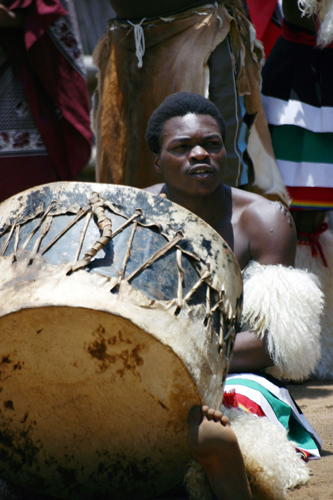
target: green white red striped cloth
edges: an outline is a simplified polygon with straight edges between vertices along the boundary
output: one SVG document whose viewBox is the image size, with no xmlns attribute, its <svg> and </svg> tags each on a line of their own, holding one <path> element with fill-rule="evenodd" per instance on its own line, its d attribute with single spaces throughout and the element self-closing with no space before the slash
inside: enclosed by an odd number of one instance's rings
<svg viewBox="0 0 333 500">
<path fill-rule="evenodd" d="M 317 39 L 313 35 L 300 31 L 292 25 L 283 22 L 282 35 L 275 45 L 263 69 L 262 99 L 271 133 L 273 146 L 279 169 L 292 201 L 290 209 L 310 209 L 333 210 L 333 74 L 332 70 L 333 58 L 333 47 L 322 48 L 315 45 Z"/>
<path fill-rule="evenodd" d="M 307 420 L 287 389 L 279 381 L 268 375 L 263 373 L 244 373 L 240 374 L 233 374 L 228 376 L 225 385 L 225 390 L 223 402 L 224 406 L 237 408 L 241 411 L 249 412 L 268 419 L 279 427 L 286 430 L 288 438 L 294 445 L 297 451 L 301 452 L 304 459 L 319 459 L 322 441 L 311 425 Z"/>
</svg>

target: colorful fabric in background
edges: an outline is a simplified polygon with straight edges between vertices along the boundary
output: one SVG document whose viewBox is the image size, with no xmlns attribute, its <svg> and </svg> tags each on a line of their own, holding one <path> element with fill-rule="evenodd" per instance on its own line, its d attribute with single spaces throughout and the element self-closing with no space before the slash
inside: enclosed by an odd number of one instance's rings
<svg viewBox="0 0 333 500">
<path fill-rule="evenodd" d="M 16 193 L 40 184 L 61 180 L 74 180 L 87 163 L 90 157 L 92 137 L 90 125 L 90 102 L 81 47 L 72 13 L 71 0 L 17 0 L 6 2 L 7 7 L 24 13 L 23 27 L 17 28 L 1 27 L 0 35 L 0 202 Z"/>
<path fill-rule="evenodd" d="M 304 459 L 320 459 L 321 439 L 306 419 L 287 389 L 278 380 L 264 373 L 257 374 L 247 373 L 241 374 L 232 374 L 227 377 L 223 402 L 224 406 L 238 408 L 243 411 L 255 414 L 259 417 L 265 416 L 273 423 L 279 427 L 286 430 L 288 439 L 294 443 L 296 450 L 302 453 Z"/>
<path fill-rule="evenodd" d="M 281 34 L 281 27 L 282 15 L 281 10 L 278 4 L 278 0 L 265 0 L 264 2 L 261 0 L 246 0 L 249 17 L 256 30 L 257 38 L 263 43 L 266 60 L 267 59 L 273 47 Z"/>
<path fill-rule="evenodd" d="M 333 47 L 321 48 L 310 44 L 311 36 L 293 25 L 285 23 L 282 37 L 279 38 L 263 68 L 262 98 L 271 133 L 274 151 L 281 174 L 291 199 L 291 209 L 333 210 L 333 73 L 332 69 L 333 59 Z"/>
</svg>

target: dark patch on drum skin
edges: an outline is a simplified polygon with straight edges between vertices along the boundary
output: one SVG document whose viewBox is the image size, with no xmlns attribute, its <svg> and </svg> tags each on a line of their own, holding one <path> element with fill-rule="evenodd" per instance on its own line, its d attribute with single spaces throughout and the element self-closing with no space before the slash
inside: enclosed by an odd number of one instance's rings
<svg viewBox="0 0 333 500">
<path fill-rule="evenodd" d="M 8 401 L 4 401 L 4 407 L 7 409 L 14 410 L 14 408 L 13 401 L 11 400 L 6 400 Z"/>
<path fill-rule="evenodd" d="M 76 477 L 76 473 L 75 469 L 58 466 L 56 470 L 59 474 L 61 478 L 64 488 L 68 489 L 74 485 L 76 485 L 78 481 Z"/>
<path fill-rule="evenodd" d="M 43 328 L 38 330 L 37 329 L 36 334 L 40 334 L 43 330 Z"/>
<path fill-rule="evenodd" d="M 22 418 L 21 423 L 25 423 L 26 422 L 29 415 L 27 411 L 24 415 L 23 420 Z"/>
<path fill-rule="evenodd" d="M 4 383 L 7 379 L 11 377 L 8 370 L 10 369 L 10 364 L 11 366 L 12 371 L 21 370 L 24 363 L 19 361 L 17 362 L 12 361 L 12 359 L 10 359 L 10 354 L 3 356 L 1 361 L 0 362 L 0 366 L 2 365 L 4 369 L 0 371 L 0 382 Z M 0 386 L 0 393 L 3 389 L 2 386 L 1 388 Z"/>
<path fill-rule="evenodd" d="M 3 356 L 2 360 L 1 360 L 0 364 L 9 364 L 13 362 L 10 359 L 8 354 L 7 356 Z"/>
<path fill-rule="evenodd" d="M 130 371 L 134 374 L 137 374 L 140 378 L 140 375 L 136 372 L 136 368 L 143 365 L 144 361 L 139 355 L 140 350 L 142 346 L 138 346 L 131 351 L 125 350 L 118 354 L 111 355 L 106 353 L 106 347 L 104 351 L 104 344 L 101 349 L 89 352 L 89 347 L 88 352 L 94 357 L 101 361 L 100 365 L 99 363 L 100 372 L 104 373 L 111 364 L 115 364 L 120 361 L 123 365 L 123 368 L 116 371 L 117 375 L 121 377 L 125 375 L 126 371 Z M 99 356 L 93 356 L 97 352 Z M 97 342 L 95 340 L 94 344 Z"/>
<path fill-rule="evenodd" d="M 45 496 L 40 493 L 46 491 L 47 487 L 45 479 L 38 475 L 31 472 L 24 474 L 24 479 L 18 479 L 16 475 L 14 478 L 10 478 L 11 482 L 6 481 L 7 491 L 11 496 L 5 498 L 24 500 L 55 500 L 54 497 Z M 1 478 L 3 481 L 3 474 Z M 2 475 L 2 470 L 0 472 Z"/>
<path fill-rule="evenodd" d="M 14 482 L 22 489 L 22 498 L 35 499 L 30 489 L 40 492 L 51 494 L 54 493 L 54 487 L 50 484 L 50 480 L 46 477 L 39 475 L 40 465 L 45 464 L 53 475 L 56 470 L 58 472 L 65 488 L 68 488 L 72 483 L 74 469 L 59 467 L 57 459 L 51 455 L 46 457 L 43 445 L 39 438 L 35 443 L 33 439 L 33 430 L 37 424 L 35 420 L 29 421 L 29 415 L 27 411 L 21 420 L 22 426 L 15 431 L 10 428 L 12 419 L 5 419 L 3 413 L 0 413 L 1 422 L 0 427 L 0 475 Z M 35 498 L 39 498 L 37 494 Z M 44 457 L 40 454 L 43 453 Z"/>
<path fill-rule="evenodd" d="M 202 243 L 201 241 L 202 246 L 206 249 L 207 252 L 210 257 L 213 257 L 212 252 L 212 245 L 211 241 L 206 239 L 203 235 L 201 235 L 202 239 Z"/>
<path fill-rule="evenodd" d="M 44 459 L 44 464 L 48 466 L 49 468 L 53 468 L 58 465 L 58 462 L 56 458 L 52 456 L 48 456 L 50 457 Z"/>
<path fill-rule="evenodd" d="M 125 374 L 127 370 L 133 373 L 138 375 L 141 380 L 140 374 L 136 372 L 136 368 L 143 365 L 144 361 L 139 355 L 141 348 L 139 345 L 130 352 L 126 350 L 127 351 L 121 351 L 123 352 L 116 357 L 116 361 L 121 360 L 123 363 L 123 369 L 119 369 L 115 372 L 122 378 Z"/>
<path fill-rule="evenodd" d="M 112 488 L 113 492 L 120 491 L 127 496 L 125 497 L 119 494 L 115 496 L 105 495 L 105 498 L 111 499 L 120 497 L 129 499 L 132 498 L 130 491 L 133 491 L 132 485 L 135 484 L 136 488 L 140 488 L 140 483 L 148 488 L 150 481 L 155 479 L 159 471 L 151 457 L 136 458 L 130 457 L 123 453 L 112 454 L 107 450 L 97 452 L 98 459 L 98 464 L 96 472 L 92 474 L 91 481 L 96 476 L 105 476 Z M 127 485 L 129 485 L 130 489 L 128 492 Z M 104 498 L 104 495 L 97 498 Z"/>
<path fill-rule="evenodd" d="M 10 419 L 6 419 L 2 414 L 1 421 L 0 442 L 1 446 L 0 451 L 0 464 L 4 463 L 6 468 L 5 470 L 9 470 L 11 474 L 20 473 L 24 466 L 32 467 L 37 465 L 37 470 L 38 468 L 37 457 L 43 447 L 39 439 L 36 444 L 33 441 L 31 435 L 33 431 L 33 427 L 36 426 L 36 421 L 31 422 L 28 424 L 25 418 L 23 428 L 21 428 L 16 431 L 10 430 Z M 4 468 L 2 466 L 1 474 L 4 475 L 3 472 Z"/>
<path fill-rule="evenodd" d="M 105 328 L 100 324 L 96 331 L 93 332 L 93 336 L 98 338 L 84 348 L 90 355 L 94 359 L 100 362 L 99 367 L 100 373 L 104 373 L 112 363 L 113 365 L 120 361 L 123 365 L 122 369 L 119 369 L 115 372 L 121 377 L 125 376 L 126 371 L 130 371 L 134 374 L 141 376 L 136 372 L 136 368 L 143 365 L 144 361 L 139 355 L 140 351 L 144 346 L 138 345 L 130 351 L 128 350 L 124 350 L 119 353 L 111 354 L 107 352 L 109 346 L 114 346 L 123 343 L 128 344 L 132 344 L 131 340 L 125 338 L 120 330 L 118 331 L 117 335 L 114 335 L 108 338 L 105 338 Z"/>
<path fill-rule="evenodd" d="M 117 336 L 116 335 L 109 338 L 108 341 L 108 345 L 116 345 L 121 343 L 132 344 L 132 342 L 131 340 L 127 338 L 123 338 L 123 335 L 121 331 L 119 329 Z"/>
</svg>

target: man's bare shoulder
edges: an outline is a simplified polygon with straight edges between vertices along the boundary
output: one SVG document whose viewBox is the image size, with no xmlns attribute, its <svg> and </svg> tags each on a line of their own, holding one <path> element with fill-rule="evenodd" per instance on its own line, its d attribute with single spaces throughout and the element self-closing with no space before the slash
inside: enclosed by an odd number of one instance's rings
<svg viewBox="0 0 333 500">
<path fill-rule="evenodd" d="M 233 189 L 233 208 L 238 214 L 238 223 L 248 235 L 251 257 L 263 263 L 281 263 L 287 265 L 293 265 L 294 261 L 297 241 L 295 225 L 292 217 L 287 207 L 280 202 L 268 200 L 261 196 L 237 189 Z"/>
<path fill-rule="evenodd" d="M 232 188 L 232 201 L 233 211 L 237 212 L 239 216 L 245 219 L 254 219 L 258 222 L 261 221 L 262 228 L 275 222 L 275 224 L 282 220 L 287 220 L 289 225 L 293 225 L 292 217 L 287 207 L 278 201 L 271 201 L 257 194 L 239 189 L 235 188 Z"/>
</svg>

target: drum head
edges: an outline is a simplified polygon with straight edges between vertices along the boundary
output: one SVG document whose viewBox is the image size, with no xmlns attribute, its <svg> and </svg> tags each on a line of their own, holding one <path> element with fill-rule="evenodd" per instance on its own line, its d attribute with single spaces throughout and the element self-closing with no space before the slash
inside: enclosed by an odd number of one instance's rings
<svg viewBox="0 0 333 500">
<path fill-rule="evenodd" d="M 3 406 L 0 414 L 1 436 L 1 457 L 0 474 L 13 482 L 59 497 L 74 499 L 93 498 L 96 492 L 109 498 L 146 498 L 166 490 L 181 479 L 190 456 L 185 446 L 187 431 L 186 419 L 190 407 L 201 403 L 196 388 L 184 365 L 171 349 L 123 318 L 87 309 L 56 307 L 23 310 L 1 319 L 1 341 L 6 349 L 1 361 L 2 400 Z M 20 324 L 20 336 L 14 334 Z"/>
</svg>

